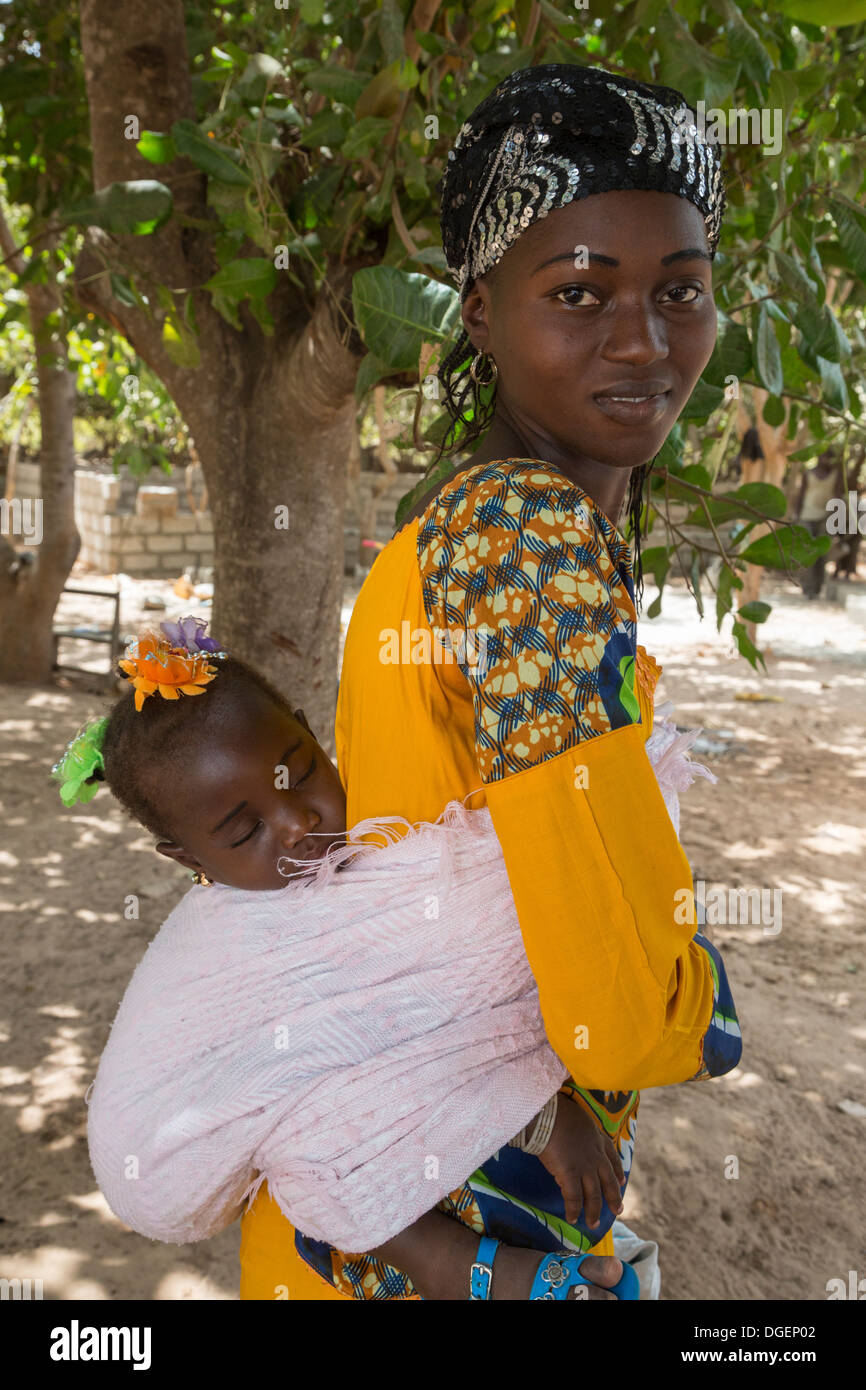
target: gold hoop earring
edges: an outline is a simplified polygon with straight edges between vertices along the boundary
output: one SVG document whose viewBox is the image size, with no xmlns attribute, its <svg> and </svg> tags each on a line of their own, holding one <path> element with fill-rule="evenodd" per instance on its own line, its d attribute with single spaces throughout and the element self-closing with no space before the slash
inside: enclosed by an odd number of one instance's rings
<svg viewBox="0 0 866 1390">
<path fill-rule="evenodd" d="M 493 358 L 482 352 L 478 352 L 470 365 L 469 373 L 472 379 L 477 385 L 484 386 L 492 384 L 498 379 L 498 367 Z M 492 375 L 487 379 L 480 382 L 477 373 L 478 365 L 486 356 L 489 360 L 492 371 Z"/>
<path fill-rule="evenodd" d="M 206 876 L 202 871 L 192 872 L 191 876 L 193 883 L 202 886 L 212 886 L 213 881 L 206 877 Z"/>
</svg>

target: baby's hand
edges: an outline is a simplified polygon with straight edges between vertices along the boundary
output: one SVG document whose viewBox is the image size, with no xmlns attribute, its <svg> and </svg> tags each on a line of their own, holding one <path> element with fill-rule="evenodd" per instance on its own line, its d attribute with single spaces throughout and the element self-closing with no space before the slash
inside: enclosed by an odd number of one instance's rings
<svg viewBox="0 0 866 1390">
<path fill-rule="evenodd" d="M 566 1220 L 575 1225 L 583 1209 L 584 1225 L 591 1229 L 599 1224 L 603 1197 L 616 1216 L 622 1211 L 621 1189 L 625 1176 L 616 1147 L 591 1116 L 578 1104 L 560 1095 L 554 1128 L 548 1145 L 538 1157 L 555 1179 L 564 1197 Z"/>
</svg>

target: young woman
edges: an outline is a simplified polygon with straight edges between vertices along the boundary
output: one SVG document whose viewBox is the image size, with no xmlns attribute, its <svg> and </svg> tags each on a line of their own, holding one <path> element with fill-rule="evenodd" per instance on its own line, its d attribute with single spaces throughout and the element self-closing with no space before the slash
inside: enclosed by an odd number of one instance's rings
<svg viewBox="0 0 866 1390">
<path fill-rule="evenodd" d="M 629 1170 L 639 1089 L 727 1071 L 739 1057 L 739 1031 L 719 993 L 712 947 L 675 919 L 692 877 L 645 753 L 658 667 L 636 644 L 635 594 L 630 549 L 617 528 L 629 488 L 635 513 L 643 479 L 711 355 L 717 330 L 710 271 L 723 209 L 719 151 L 706 143 L 679 93 L 573 65 L 549 65 L 515 72 L 484 100 L 460 131 L 443 180 L 441 217 L 444 251 L 461 285 L 463 335 L 439 371 L 452 417 L 471 420 L 470 444 L 488 424 L 480 409 L 478 383 L 496 379 L 492 424 L 482 446 L 418 506 L 378 557 L 356 603 L 346 643 L 335 734 L 349 824 L 384 813 L 433 821 L 454 797 L 488 807 L 502 848 L 550 1043 L 573 1076 L 561 1096 L 594 1111 Z M 388 1244 L 364 1255 L 342 1253 L 293 1231 L 263 1187 L 243 1222 L 241 1298 L 293 1298 L 463 1299 L 482 1265 L 484 1297 L 526 1299 L 544 1252 L 568 1247 L 562 1195 L 536 1157 L 511 1147 L 490 1158 L 446 1201 Z M 622 1273 L 608 1235 L 582 1265 L 590 1301 L 609 1298 Z M 413 650 L 407 661 L 387 659 L 386 634 L 406 632 Z"/>
</svg>

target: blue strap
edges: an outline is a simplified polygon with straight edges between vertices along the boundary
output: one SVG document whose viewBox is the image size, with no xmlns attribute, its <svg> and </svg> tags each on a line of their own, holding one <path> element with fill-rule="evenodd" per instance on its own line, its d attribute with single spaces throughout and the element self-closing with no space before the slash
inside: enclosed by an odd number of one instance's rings
<svg viewBox="0 0 866 1390">
<path fill-rule="evenodd" d="M 480 1240 L 475 1262 L 472 1264 L 470 1275 L 470 1299 L 475 1301 L 482 1300 L 489 1300 L 493 1272 L 492 1267 L 499 1241 L 485 1235 Z"/>
<path fill-rule="evenodd" d="M 553 1252 L 543 1259 L 538 1267 L 529 1296 L 531 1300 L 566 1300 L 571 1288 L 580 1285 L 590 1286 L 593 1282 L 578 1273 L 580 1267 L 589 1252 L 579 1255 Z M 623 1261 L 623 1273 L 619 1281 L 610 1290 L 619 1300 L 634 1301 L 639 1299 L 639 1281 L 636 1273 L 630 1265 Z"/>
</svg>

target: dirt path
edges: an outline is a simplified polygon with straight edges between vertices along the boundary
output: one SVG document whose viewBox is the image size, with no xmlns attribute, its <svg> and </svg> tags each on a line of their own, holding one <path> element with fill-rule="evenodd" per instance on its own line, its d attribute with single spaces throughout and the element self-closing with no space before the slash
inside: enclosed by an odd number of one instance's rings
<svg viewBox="0 0 866 1390">
<path fill-rule="evenodd" d="M 866 1220 L 861 1155 L 866 1132 L 866 1010 L 864 1006 L 866 893 L 866 604 L 862 598 L 846 612 L 826 603 L 809 604 L 790 592 L 777 595 L 768 627 L 768 676 L 762 680 L 730 656 L 706 622 L 707 637 L 699 642 L 687 596 L 666 603 L 663 621 L 645 626 L 642 639 L 664 662 L 662 693 L 674 700 L 679 724 L 703 724 L 713 744 L 728 744 L 730 751 L 702 758 L 719 776 L 717 786 L 699 780 L 683 798 L 682 838 L 695 874 L 710 886 L 781 889 L 781 931 L 758 924 L 707 928 L 725 956 L 744 1037 L 743 1063 L 729 1076 L 697 1085 L 646 1092 L 642 1101 L 635 1170 L 623 1218 L 641 1234 L 659 1241 L 663 1297 L 823 1299 L 829 1279 L 866 1271 Z M 782 696 L 782 703 L 741 703 L 735 695 L 750 690 Z M 859 1117 L 839 1111 L 843 1100 L 861 1104 Z"/>
<path fill-rule="evenodd" d="M 839 1110 L 842 1100 L 866 1105 L 863 927 L 866 911 L 866 588 L 860 584 L 846 611 L 828 604 L 808 604 L 785 585 L 765 635 L 772 646 L 767 679 L 754 676 L 707 621 L 700 626 L 688 595 L 671 592 L 661 619 L 642 628 L 641 640 L 664 664 L 662 694 L 674 701 L 680 725 L 703 724 L 710 738 L 703 760 L 719 775 L 717 787 L 699 781 L 683 799 L 683 839 L 697 877 L 712 885 L 782 890 L 782 930 L 769 935 L 760 924 L 710 927 L 726 956 L 745 1039 L 743 1065 L 725 1079 L 644 1095 L 635 1169 L 624 1218 L 638 1233 L 660 1242 L 663 1298 L 825 1298 L 827 1279 L 866 1269 L 861 1151 L 866 1118 Z M 0 863 L 2 1006 L 0 1275 L 42 1279 L 45 1298 L 236 1299 L 238 1227 L 201 1246 L 171 1247 L 145 1241 L 120 1227 L 98 1192 L 87 1160 L 84 1097 L 126 982 L 149 940 L 188 884 L 187 876 L 154 855 L 147 835 L 133 827 L 104 793 L 91 805 L 64 812 L 47 772 L 66 742 L 103 701 L 78 689 L 0 688 L 3 835 Z M 123 623 L 134 625 L 143 593 L 171 589 L 150 583 L 127 586 Z M 748 689 L 782 696 L 782 703 L 747 703 L 734 698 Z M 124 920 L 124 898 L 140 897 L 140 919 Z M 190 611 L 190 604 L 171 599 L 168 617 Z"/>
</svg>

